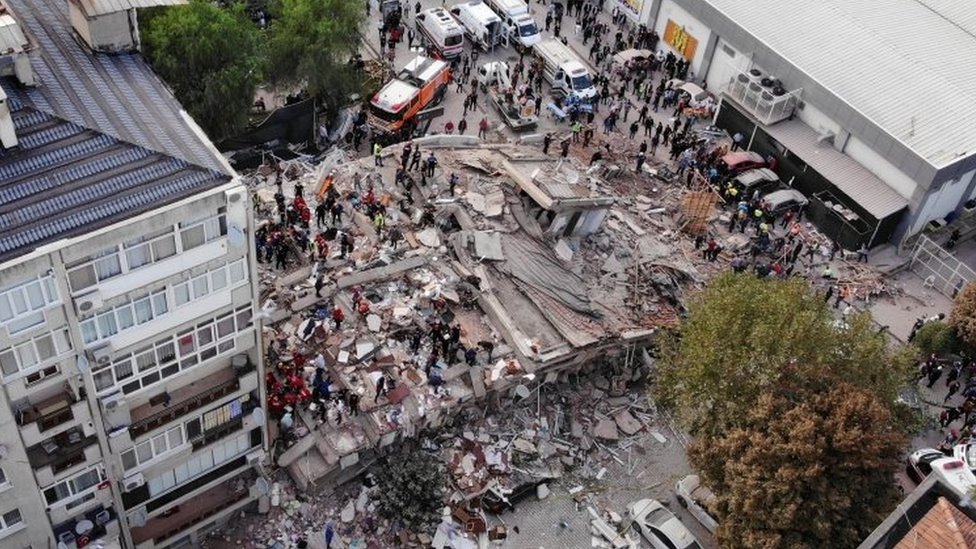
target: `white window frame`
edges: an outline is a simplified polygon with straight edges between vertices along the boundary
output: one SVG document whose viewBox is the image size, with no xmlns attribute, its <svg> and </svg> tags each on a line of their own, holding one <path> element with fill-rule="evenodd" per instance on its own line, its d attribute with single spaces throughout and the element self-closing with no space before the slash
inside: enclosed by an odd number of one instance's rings
<svg viewBox="0 0 976 549">
<path fill-rule="evenodd" d="M 45 310 L 60 303 L 60 298 L 53 275 L 44 275 L 4 288 L 0 289 L 0 326 L 5 326 L 10 336 L 44 324 L 46 320 Z M 31 299 L 31 288 L 40 291 L 41 303 L 34 303 Z"/>
<path fill-rule="evenodd" d="M 57 507 L 64 506 L 68 508 L 74 507 L 71 504 L 83 499 L 87 494 L 92 494 L 105 479 L 104 471 L 102 470 L 100 465 L 96 465 L 41 490 L 41 494 L 49 510 Z M 63 484 L 71 494 L 49 503 L 46 495 L 47 490 L 54 490 Z M 73 484 L 83 477 L 96 472 L 97 480 L 87 487 L 78 488 Z"/>
<path fill-rule="evenodd" d="M 150 498 L 156 498 L 203 475 L 208 473 L 220 466 L 244 455 L 251 450 L 250 431 L 244 431 L 236 436 L 223 439 L 213 445 L 192 454 L 187 461 L 148 480 Z"/>
<path fill-rule="evenodd" d="M 122 452 L 123 464 L 123 468 L 125 456 L 128 454 L 137 465 L 125 468 L 127 474 L 145 467 L 155 462 L 176 451 L 187 444 L 183 423 L 176 426 L 137 443 L 130 449 Z M 150 456 L 146 460 L 139 459 L 139 448 L 144 445 L 148 445 Z M 164 449 L 157 451 L 160 444 L 165 445 Z M 179 442 L 175 442 L 174 437 L 178 437 Z"/>
<path fill-rule="evenodd" d="M 23 342 L 0 351 L 0 356 L 9 354 L 10 358 L 17 367 L 17 372 L 7 373 L 0 368 L 0 374 L 6 382 L 26 376 L 36 371 L 43 370 L 62 359 L 65 354 L 72 352 L 70 336 L 66 328 L 37 335 Z M 38 342 L 45 338 L 50 338 L 55 354 L 45 359 L 40 359 L 40 349 Z M 25 358 L 27 352 L 33 353 L 33 361 L 28 364 Z"/>
<path fill-rule="evenodd" d="M 170 313 L 172 309 L 167 289 L 163 288 L 128 302 L 101 310 L 81 320 L 82 335 L 86 346 L 91 346 L 121 333 L 146 324 Z M 139 309 L 136 305 L 148 301 L 149 309 L 149 317 L 140 320 Z M 89 334 L 93 334 L 95 338 L 89 339 Z M 109 325 L 115 329 L 108 329 Z"/>
<path fill-rule="evenodd" d="M 252 305 L 248 304 L 207 319 L 170 335 L 148 346 L 116 358 L 110 364 L 93 369 L 92 374 L 95 378 L 96 391 L 100 396 L 114 391 L 120 387 L 127 396 L 148 389 L 178 373 L 183 372 L 216 358 L 235 353 L 237 336 L 249 328 L 252 323 Z M 193 341 L 193 349 L 184 353 L 180 353 L 180 341 L 188 337 Z M 213 338 L 205 345 L 199 345 L 199 333 L 212 330 Z M 147 357 L 151 351 L 154 357 L 153 364 L 139 368 L 139 357 Z M 167 375 L 162 374 L 173 366 L 177 366 L 176 370 Z M 128 373 L 123 378 L 119 372 Z M 109 381 L 98 381 L 105 378 Z"/>
<path fill-rule="evenodd" d="M 26 524 L 20 511 L 19 508 L 14 508 L 0 514 L 0 538 L 6 537 L 9 535 L 26 527 Z M 17 521 L 9 524 L 8 525 L 6 516 L 14 512 L 16 512 L 18 516 Z"/>
<path fill-rule="evenodd" d="M 167 228 L 130 239 L 69 265 L 67 269 L 71 294 L 76 295 L 102 282 L 152 265 L 156 263 L 176 256 L 196 246 L 183 247 L 183 233 L 202 225 L 204 229 L 205 244 L 226 236 L 226 216 L 225 207 L 220 207 L 215 214 L 211 214 L 200 220 L 172 225 Z M 71 282 L 71 275 L 79 270 L 92 268 L 93 283 L 76 287 Z M 120 271 L 103 277 L 99 275 L 99 269 L 94 264 L 107 261 L 115 256 L 120 266 Z M 134 252 L 139 248 L 144 248 L 146 261 L 136 265 L 130 263 L 130 252 Z M 166 239 L 172 239 L 174 252 L 163 256 L 159 251 L 158 245 Z"/>
</svg>

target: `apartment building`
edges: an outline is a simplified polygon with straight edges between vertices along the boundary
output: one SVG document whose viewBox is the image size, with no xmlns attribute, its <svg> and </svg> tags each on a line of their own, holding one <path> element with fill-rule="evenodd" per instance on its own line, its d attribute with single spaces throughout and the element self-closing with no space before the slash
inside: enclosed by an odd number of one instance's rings
<svg viewBox="0 0 976 549">
<path fill-rule="evenodd" d="M 75 39 L 67 0 L 0 0 L 0 121 L 0 548 L 158 547 L 194 546 L 214 527 L 243 511 L 266 507 L 268 485 L 262 474 L 268 439 L 262 403 L 263 379 L 259 321 L 254 310 L 258 291 L 248 192 L 203 134 L 136 53 L 94 52 Z M 99 14 L 97 0 L 80 4 Z M 112 1 L 104 10 L 129 3 Z"/>
</svg>

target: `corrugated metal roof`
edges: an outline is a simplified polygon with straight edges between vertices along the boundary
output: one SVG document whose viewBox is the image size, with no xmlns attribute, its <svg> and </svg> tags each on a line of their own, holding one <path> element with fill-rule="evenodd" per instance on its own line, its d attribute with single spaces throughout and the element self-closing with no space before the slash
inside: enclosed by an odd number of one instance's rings
<svg viewBox="0 0 976 549">
<path fill-rule="evenodd" d="M 27 49 L 28 42 L 19 26 L 18 22 L 9 14 L 0 14 L 0 55 L 22 52 Z"/>
<path fill-rule="evenodd" d="M 84 49 L 74 37 L 68 17 L 66 0 L 5 0 L 25 31 L 31 35 L 35 46 L 30 59 L 38 82 L 36 87 L 22 88 L 0 77 L 0 83 L 10 97 L 80 125 L 137 145 L 207 168 L 224 172 L 228 171 L 218 153 L 191 128 L 180 105 L 139 54 L 93 54 Z"/>
<path fill-rule="evenodd" d="M 797 119 L 781 122 L 763 129 L 812 168 L 830 181 L 841 191 L 879 220 L 899 211 L 908 205 L 908 201 L 892 189 L 883 181 L 856 161 L 827 144 L 818 143 L 819 133 Z"/>
<path fill-rule="evenodd" d="M 77 4 L 87 16 L 91 17 L 124 11 L 134 8 L 142 8 L 171 5 L 186 4 L 189 0 L 70 0 Z"/>
<path fill-rule="evenodd" d="M 43 244 L 90 231 L 162 206 L 204 190 L 224 184 L 231 176 L 131 144 L 21 104 L 16 99 L 9 102 L 19 141 L 17 149 L 0 150 L 0 262 L 27 253 Z"/>
<path fill-rule="evenodd" d="M 976 18 L 972 3 L 954 0 L 731 0 L 705 0 L 744 29 L 771 48 L 934 166 L 941 167 L 976 151 L 976 72 L 967 68 L 976 66 Z"/>
</svg>

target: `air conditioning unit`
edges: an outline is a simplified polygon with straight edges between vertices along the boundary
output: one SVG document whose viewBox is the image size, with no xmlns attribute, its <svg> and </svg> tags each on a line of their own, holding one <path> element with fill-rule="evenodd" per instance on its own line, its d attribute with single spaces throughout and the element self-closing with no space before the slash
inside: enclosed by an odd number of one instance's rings
<svg viewBox="0 0 976 549">
<path fill-rule="evenodd" d="M 123 485 L 123 491 L 127 493 L 135 490 L 145 485 L 145 478 L 141 473 L 137 473 L 133 475 L 125 478 L 122 483 Z"/>
<path fill-rule="evenodd" d="M 98 525 L 104 525 L 108 523 L 111 518 L 111 514 L 106 510 L 102 510 L 95 515 L 95 523 Z"/>
<path fill-rule="evenodd" d="M 259 465 L 263 463 L 265 458 L 265 454 L 263 450 L 258 450 L 250 453 L 246 455 L 247 464 L 251 466 Z"/>
<path fill-rule="evenodd" d="M 108 341 L 93 348 L 88 351 L 91 357 L 92 362 L 99 366 L 104 366 L 110 363 L 113 350 L 112 346 Z"/>
<path fill-rule="evenodd" d="M 64 543 L 65 545 L 70 547 L 75 541 L 76 539 L 74 532 L 70 531 L 60 533 L 58 537 L 60 543 Z"/>
<path fill-rule="evenodd" d="M 103 300 L 101 294 L 98 290 L 95 290 L 79 296 L 75 300 L 75 301 L 79 314 L 84 315 L 90 314 L 99 309 L 103 306 Z"/>
<path fill-rule="evenodd" d="M 125 401 L 125 395 L 120 392 L 118 393 L 114 393 L 102 399 L 102 406 L 105 411 L 113 411 L 120 407 Z"/>
</svg>

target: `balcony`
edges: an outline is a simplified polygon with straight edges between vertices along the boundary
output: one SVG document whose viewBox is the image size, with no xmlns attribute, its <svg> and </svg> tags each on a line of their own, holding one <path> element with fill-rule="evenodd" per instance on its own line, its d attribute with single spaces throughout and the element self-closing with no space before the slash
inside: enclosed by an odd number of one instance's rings
<svg viewBox="0 0 976 549">
<path fill-rule="evenodd" d="M 224 368 L 195 382 L 186 385 L 168 393 L 169 399 L 168 406 L 162 397 L 155 397 L 146 404 L 131 410 L 132 423 L 129 428 L 130 435 L 134 439 L 227 396 L 239 391 L 241 387 L 240 376 L 254 367 L 247 370 L 228 368 Z"/>
<path fill-rule="evenodd" d="M 26 406 L 16 412 L 18 425 L 23 427 L 32 423 L 37 423 L 37 427 L 40 432 L 45 432 L 74 419 L 72 407 L 76 402 L 68 392 L 63 392 L 32 405 Z M 82 394 L 79 402 L 84 399 L 84 394 Z"/>
<path fill-rule="evenodd" d="M 237 476 L 210 488 L 195 497 L 189 502 L 175 506 L 159 516 L 150 519 L 144 527 L 131 529 L 133 541 L 137 545 L 150 540 L 158 543 L 177 535 L 198 524 L 205 521 L 224 510 L 248 498 L 250 486 L 253 482 L 255 474 L 251 469 Z"/>
<path fill-rule="evenodd" d="M 74 466 L 86 462 L 85 449 L 98 441 L 96 435 L 85 437 L 81 429 L 76 427 L 48 439 L 39 444 L 27 448 L 27 457 L 32 468 L 36 470 L 50 466 L 53 474 L 57 474 Z"/>
</svg>

